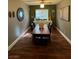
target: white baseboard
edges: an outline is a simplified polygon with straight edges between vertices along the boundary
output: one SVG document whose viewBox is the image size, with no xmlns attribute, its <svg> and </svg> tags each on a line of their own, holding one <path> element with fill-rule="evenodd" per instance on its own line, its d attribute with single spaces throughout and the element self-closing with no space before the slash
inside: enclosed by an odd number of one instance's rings
<svg viewBox="0 0 79 59">
<path fill-rule="evenodd" d="M 62 36 L 66 39 L 69 44 L 71 44 L 71 41 L 60 29 L 56 27 L 56 28 Z"/>
<path fill-rule="evenodd" d="M 30 28 L 31 27 L 27 28 L 28 29 L 24 31 L 13 43 L 8 47 L 8 51 L 12 50 L 11 49 L 19 40 Z"/>
</svg>

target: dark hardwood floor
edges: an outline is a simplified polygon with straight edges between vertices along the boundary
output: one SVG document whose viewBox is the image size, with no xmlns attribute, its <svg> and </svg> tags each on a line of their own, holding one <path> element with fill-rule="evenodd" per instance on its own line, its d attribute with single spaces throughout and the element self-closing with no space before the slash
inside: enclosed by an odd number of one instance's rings
<svg viewBox="0 0 79 59">
<path fill-rule="evenodd" d="M 17 43 L 8 53 L 8 59 L 71 59 L 71 46 L 65 39 L 56 29 L 52 29 L 51 37 L 51 41 L 48 45 L 44 46 L 41 46 L 35 45 L 32 43 L 32 39 L 27 37 L 26 35 L 26 37 L 22 37 Z M 29 34 L 31 31 L 28 31 Z"/>
</svg>

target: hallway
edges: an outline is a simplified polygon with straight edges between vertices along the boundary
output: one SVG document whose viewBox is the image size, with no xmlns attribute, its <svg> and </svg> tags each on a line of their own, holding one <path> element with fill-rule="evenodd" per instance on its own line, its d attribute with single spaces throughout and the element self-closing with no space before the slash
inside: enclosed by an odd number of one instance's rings
<svg viewBox="0 0 79 59">
<path fill-rule="evenodd" d="M 71 59 L 71 23 L 70 14 L 71 0 L 8 0 L 8 59 Z M 43 45 L 43 44 L 47 44 L 48 45 Z M 33 44 L 36 43 L 38 44 Z M 40 44 L 42 45 L 37 45 Z"/>
<path fill-rule="evenodd" d="M 0 20 L 1 18 L 0 25 L 0 59 L 79 59 L 79 27 L 78 28 L 79 22 L 79 10 L 78 6 L 79 4 L 79 0 L 1 0 L 0 3 Z"/>
<path fill-rule="evenodd" d="M 32 39 L 31 38 L 23 37 L 19 40 L 16 44 L 9 52 L 9 57 L 7 58 L 12 59 L 71 59 L 71 46 L 70 45 L 66 40 L 56 29 L 52 29 L 51 40 L 51 41 L 48 45 L 44 46 L 41 46 L 35 45 L 32 43 Z M 30 29 L 26 34 L 29 33 L 31 33 Z"/>
</svg>

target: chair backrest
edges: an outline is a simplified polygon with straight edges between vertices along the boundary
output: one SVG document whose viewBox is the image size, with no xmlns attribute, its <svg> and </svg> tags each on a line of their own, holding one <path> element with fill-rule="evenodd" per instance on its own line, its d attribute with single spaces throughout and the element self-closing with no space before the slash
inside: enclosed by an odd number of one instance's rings
<svg viewBox="0 0 79 59">
<path fill-rule="evenodd" d="M 33 21 L 31 24 L 31 28 L 35 28 L 35 23 Z"/>
</svg>

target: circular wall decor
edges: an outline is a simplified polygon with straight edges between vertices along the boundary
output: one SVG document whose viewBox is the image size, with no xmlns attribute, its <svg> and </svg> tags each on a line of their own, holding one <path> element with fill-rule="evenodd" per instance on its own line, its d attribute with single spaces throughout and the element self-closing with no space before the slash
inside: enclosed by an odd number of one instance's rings
<svg viewBox="0 0 79 59">
<path fill-rule="evenodd" d="M 17 13 L 17 18 L 20 22 L 21 21 L 24 19 L 24 10 L 22 8 L 18 8 Z"/>
</svg>

